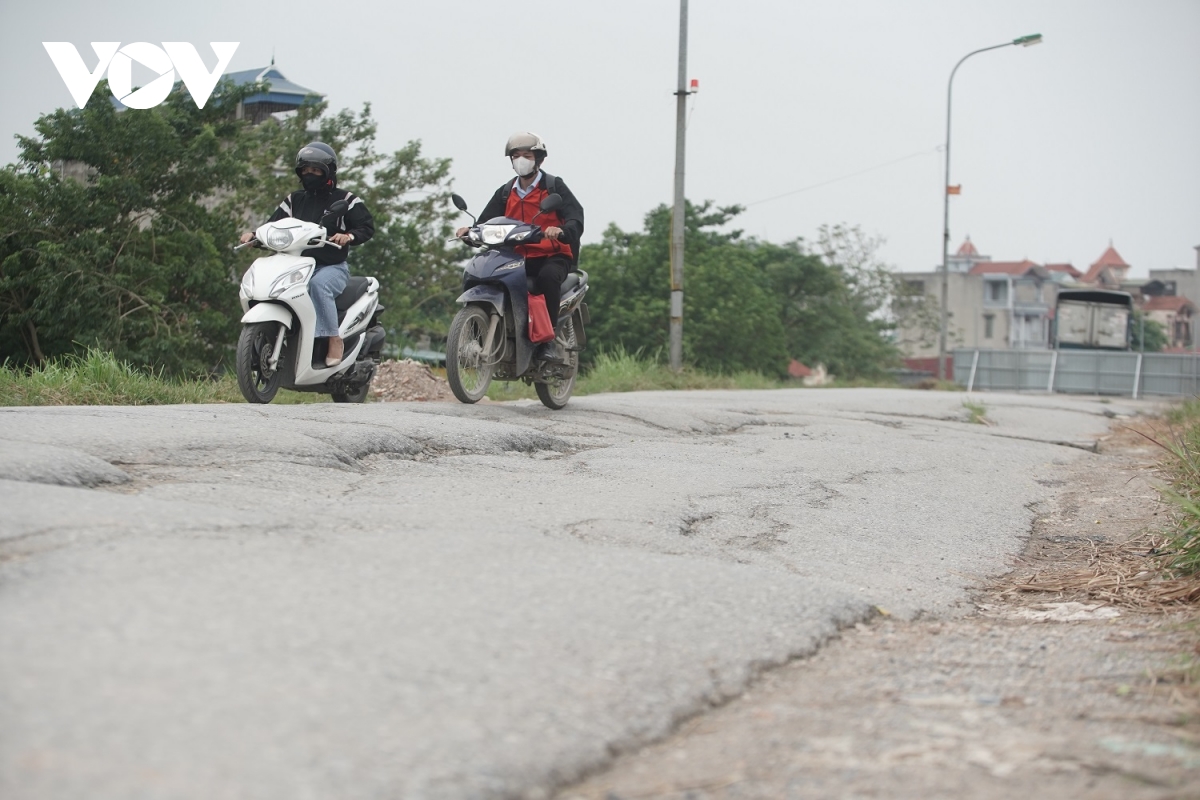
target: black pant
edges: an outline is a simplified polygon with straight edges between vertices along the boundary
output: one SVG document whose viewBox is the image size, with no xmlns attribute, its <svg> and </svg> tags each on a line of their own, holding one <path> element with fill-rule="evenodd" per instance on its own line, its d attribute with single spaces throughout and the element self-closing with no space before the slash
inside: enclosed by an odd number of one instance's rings
<svg viewBox="0 0 1200 800">
<path fill-rule="evenodd" d="M 551 322 L 557 333 L 558 323 L 558 315 L 562 292 L 561 285 L 566 278 L 571 266 L 570 258 L 562 255 L 526 259 L 526 271 L 529 293 L 544 296 Z"/>
</svg>

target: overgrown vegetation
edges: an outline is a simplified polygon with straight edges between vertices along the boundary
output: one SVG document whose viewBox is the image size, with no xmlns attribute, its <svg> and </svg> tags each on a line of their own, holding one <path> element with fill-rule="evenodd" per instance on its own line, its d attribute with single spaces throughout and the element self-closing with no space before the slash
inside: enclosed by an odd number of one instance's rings
<svg viewBox="0 0 1200 800">
<path fill-rule="evenodd" d="M 1181 575 L 1200 576 L 1200 399 L 1192 398 L 1171 411 L 1169 418 L 1174 430 L 1173 439 L 1160 443 L 1174 456 L 1168 464 L 1172 478 L 1172 490 L 1167 496 L 1175 503 L 1177 510 L 1175 529 L 1168 549 L 1172 554 L 1168 562 L 1168 568 Z"/>
<path fill-rule="evenodd" d="M 91 349 L 81 356 L 70 354 L 48 361 L 39 367 L 19 367 L 8 364 L 0 365 L 0 406 L 91 405 L 154 405 L 188 403 L 243 403 L 243 399 L 232 376 L 192 379 L 167 376 L 164 372 L 147 372 L 110 354 Z M 734 389 L 771 389 L 799 385 L 754 373 L 710 374 L 690 367 L 679 373 L 672 372 L 662 358 L 629 353 L 619 349 L 601 353 L 577 383 L 575 394 L 660 390 Z M 488 394 L 491 400 L 535 399 L 534 389 L 520 382 L 493 382 Z M 327 402 L 328 396 L 282 390 L 274 403 Z M 445 370 L 435 370 L 443 379 Z"/>
<path fill-rule="evenodd" d="M 23 368 L 5 364 L 0 365 L 0 406 L 107 405 L 159 405 L 189 403 L 242 403 L 243 399 L 232 376 L 209 379 L 172 378 L 161 372 L 147 373 L 109 353 L 90 350 L 83 355 L 68 354 L 48 361 L 37 367 Z M 328 401 L 326 397 L 315 394 L 280 391 L 275 403 L 307 403 Z"/>
</svg>

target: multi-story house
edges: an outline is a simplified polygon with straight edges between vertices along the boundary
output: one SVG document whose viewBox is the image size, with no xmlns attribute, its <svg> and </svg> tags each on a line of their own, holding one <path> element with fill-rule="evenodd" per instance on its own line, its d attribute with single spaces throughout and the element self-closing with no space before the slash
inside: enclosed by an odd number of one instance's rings
<svg viewBox="0 0 1200 800">
<path fill-rule="evenodd" d="M 969 237 L 948 261 L 948 348 L 1015 349 L 1046 348 L 1052 345 L 1054 308 L 1059 288 L 1089 287 L 1127 291 L 1134 297 L 1135 307 L 1149 319 L 1161 324 L 1168 337 L 1168 349 L 1191 348 L 1198 343 L 1193 317 L 1198 308 L 1193 298 L 1200 299 L 1200 246 L 1197 250 L 1197 269 L 1150 270 L 1150 280 L 1130 280 L 1131 267 L 1111 244 L 1084 274 L 1068 263 L 1038 264 L 1032 261 L 996 262 L 979 252 Z M 895 305 L 899 346 L 911 361 L 937 356 L 937 331 L 940 302 L 940 271 L 904 274 L 904 290 Z"/>
<path fill-rule="evenodd" d="M 948 347 L 1045 349 L 1050 346 L 1050 322 L 1058 288 L 1063 282 L 1081 274 L 1069 264 L 1041 265 L 1031 261 L 997 262 L 980 253 L 968 237 L 947 263 Z M 899 345 L 906 356 L 913 359 L 924 359 L 937 356 L 937 331 L 941 273 L 936 271 L 904 274 L 904 290 L 895 307 Z"/>
</svg>

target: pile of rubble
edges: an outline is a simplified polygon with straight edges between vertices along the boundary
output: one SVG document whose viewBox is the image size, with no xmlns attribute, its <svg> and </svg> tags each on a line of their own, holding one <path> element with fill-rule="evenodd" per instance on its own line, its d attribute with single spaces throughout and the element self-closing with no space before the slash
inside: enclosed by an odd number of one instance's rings
<svg viewBox="0 0 1200 800">
<path fill-rule="evenodd" d="M 386 361 L 379 366 L 371 385 L 371 393 L 374 400 L 381 402 L 419 401 L 446 401 L 455 399 L 447 382 L 433 373 L 428 365 L 408 359 L 397 361 Z"/>
</svg>

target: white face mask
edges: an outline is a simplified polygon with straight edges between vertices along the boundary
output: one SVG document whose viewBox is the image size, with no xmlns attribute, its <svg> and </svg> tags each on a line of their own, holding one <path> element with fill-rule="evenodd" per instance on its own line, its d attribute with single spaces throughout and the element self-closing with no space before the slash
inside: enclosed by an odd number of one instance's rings
<svg viewBox="0 0 1200 800">
<path fill-rule="evenodd" d="M 525 157 L 519 157 L 512 159 L 513 168 L 517 175 L 521 177 L 525 177 L 533 173 L 537 163 L 532 159 Z"/>
</svg>

